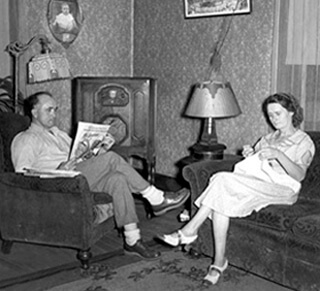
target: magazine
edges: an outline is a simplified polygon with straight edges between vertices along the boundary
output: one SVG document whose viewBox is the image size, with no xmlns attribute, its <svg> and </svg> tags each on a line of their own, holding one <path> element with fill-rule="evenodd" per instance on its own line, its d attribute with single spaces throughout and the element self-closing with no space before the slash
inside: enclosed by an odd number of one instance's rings
<svg viewBox="0 0 320 291">
<path fill-rule="evenodd" d="M 77 171 L 63 170 L 57 170 L 59 169 L 53 170 L 39 170 L 30 168 L 28 169 L 24 169 L 24 170 L 23 174 L 26 176 L 34 176 L 42 178 L 47 178 L 66 177 L 72 178 L 74 177 L 81 174 L 82 173 Z"/>
<path fill-rule="evenodd" d="M 75 159 L 81 161 L 88 159 L 98 154 L 101 149 L 109 150 L 115 142 L 115 140 L 111 134 L 109 133 L 110 125 L 104 124 L 100 124 L 85 122 L 80 121 L 78 125 L 76 136 L 73 143 L 72 148 L 69 159 Z"/>
</svg>

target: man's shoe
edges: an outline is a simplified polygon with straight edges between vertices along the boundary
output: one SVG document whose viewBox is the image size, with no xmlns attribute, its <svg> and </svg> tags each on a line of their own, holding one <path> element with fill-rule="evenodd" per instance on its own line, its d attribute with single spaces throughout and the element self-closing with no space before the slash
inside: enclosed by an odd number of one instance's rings
<svg viewBox="0 0 320 291">
<path fill-rule="evenodd" d="M 164 200 L 161 204 L 157 205 L 152 205 L 152 209 L 155 216 L 159 216 L 164 214 L 169 211 L 177 208 L 184 204 L 186 201 L 190 196 L 190 192 L 187 188 L 183 188 L 176 192 L 165 192 L 164 195 Z"/>
<path fill-rule="evenodd" d="M 124 244 L 124 250 L 125 254 L 129 255 L 133 255 L 138 256 L 146 260 L 153 260 L 158 259 L 161 255 L 161 253 L 150 249 L 149 248 L 140 238 L 133 246 L 128 245 L 125 241 Z"/>
</svg>

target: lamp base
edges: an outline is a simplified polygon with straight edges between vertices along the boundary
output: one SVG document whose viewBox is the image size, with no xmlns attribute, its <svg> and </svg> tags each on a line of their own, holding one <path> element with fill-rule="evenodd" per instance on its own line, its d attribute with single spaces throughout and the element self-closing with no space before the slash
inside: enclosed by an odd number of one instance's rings
<svg viewBox="0 0 320 291">
<path fill-rule="evenodd" d="M 223 152 L 226 148 L 226 146 L 222 144 L 205 145 L 203 144 L 197 143 L 191 147 L 190 148 L 191 153 L 193 157 L 200 160 L 207 159 L 214 159 L 212 160 L 219 159 L 223 159 Z"/>
</svg>

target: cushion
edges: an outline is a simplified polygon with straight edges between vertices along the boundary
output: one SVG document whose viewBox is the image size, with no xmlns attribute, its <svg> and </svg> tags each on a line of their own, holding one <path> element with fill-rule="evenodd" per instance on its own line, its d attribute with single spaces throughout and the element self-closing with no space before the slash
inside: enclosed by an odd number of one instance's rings
<svg viewBox="0 0 320 291">
<path fill-rule="evenodd" d="M 275 229 L 281 231 L 291 231 L 295 228 L 297 223 L 302 221 L 303 217 L 314 214 L 320 215 L 320 202 L 317 202 L 309 200 L 301 200 L 303 199 L 297 201 L 294 205 L 272 205 L 267 207 L 263 209 L 258 212 L 253 212 L 250 216 L 243 218 L 247 223 L 257 224 L 264 227 L 269 228 Z"/>
<path fill-rule="evenodd" d="M 12 141 L 16 134 L 28 128 L 30 124 L 30 120 L 28 117 L 13 113 L 9 112 L 0 112 L 0 132 L 2 143 L 0 141 L 0 163 L 1 161 L 0 169 L 5 172 L 10 171 L 10 172 L 14 171 L 11 159 L 11 152 L 10 148 Z"/>
<path fill-rule="evenodd" d="M 94 205 L 94 222 L 95 224 L 99 224 L 105 221 L 114 215 L 113 204 L 114 203 L 109 203 L 105 204 L 100 204 Z"/>
</svg>

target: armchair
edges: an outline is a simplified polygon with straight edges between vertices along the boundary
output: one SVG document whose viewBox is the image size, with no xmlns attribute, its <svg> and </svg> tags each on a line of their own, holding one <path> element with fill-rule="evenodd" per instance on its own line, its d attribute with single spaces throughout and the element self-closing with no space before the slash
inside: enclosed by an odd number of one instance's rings
<svg viewBox="0 0 320 291">
<path fill-rule="evenodd" d="M 112 204 L 112 197 L 104 193 L 91 193 L 85 177 L 80 175 L 73 178 L 45 178 L 27 176 L 14 172 L 11 160 L 10 146 L 13 138 L 17 133 L 27 128 L 30 122 L 28 118 L 17 114 L 0 112 L 0 201 L 0 237 L 2 241 L 2 253 L 9 253 L 14 242 L 21 242 L 60 247 L 72 248 L 78 250 L 77 258 L 81 261 L 83 269 L 89 268 L 89 260 L 92 255 L 90 251 L 91 246 L 101 238 L 115 228 L 113 219 L 109 218 L 101 223 L 97 222 L 96 204 Z"/>
</svg>

